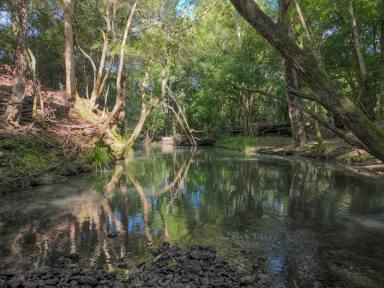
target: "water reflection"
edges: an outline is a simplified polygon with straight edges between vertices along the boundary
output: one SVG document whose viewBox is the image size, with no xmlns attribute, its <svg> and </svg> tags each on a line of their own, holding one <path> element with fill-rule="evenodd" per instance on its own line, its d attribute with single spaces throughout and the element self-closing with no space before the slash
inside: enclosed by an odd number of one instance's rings
<svg viewBox="0 0 384 288">
<path fill-rule="evenodd" d="M 88 176 L 75 179 L 64 185 L 47 186 L 3 198 L 0 207 L 0 269 L 10 268 L 21 272 L 28 271 L 31 267 L 53 263 L 62 255 L 80 254 L 80 261 L 94 265 L 103 264 L 112 269 L 116 262 L 124 260 L 139 261 L 148 256 L 148 249 L 166 240 L 186 246 L 192 243 L 199 243 L 219 246 L 224 254 L 229 257 L 237 256 L 239 251 L 246 251 L 246 257 L 250 264 L 257 255 L 264 255 L 268 261 L 268 275 L 274 282 L 285 282 L 300 286 L 311 285 L 319 280 L 333 279 L 347 286 L 368 287 L 382 287 L 384 283 L 382 272 L 384 268 L 384 195 L 382 191 L 384 184 L 352 175 L 324 164 L 298 160 L 281 160 L 263 157 L 251 158 L 220 150 L 172 150 L 152 151 L 147 147 L 142 154 L 136 155 L 126 163 L 119 163 L 112 169 Z"/>
</svg>

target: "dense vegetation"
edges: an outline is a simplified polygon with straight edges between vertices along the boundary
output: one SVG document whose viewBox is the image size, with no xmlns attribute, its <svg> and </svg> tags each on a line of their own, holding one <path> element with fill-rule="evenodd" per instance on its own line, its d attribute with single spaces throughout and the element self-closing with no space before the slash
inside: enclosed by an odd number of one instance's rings
<svg viewBox="0 0 384 288">
<path fill-rule="evenodd" d="M 164 0 L 132 1 L 110 0 L 61 0 L 43 1 L 19 0 L 14 1 L 2 1 L 0 18 L 0 63 L 13 65 L 15 77 L 11 100 L 2 107 L 2 126 L 13 129 L 19 127 L 21 110 L 24 101 L 25 77 L 32 80 L 33 116 L 37 119 L 46 119 L 42 101 L 38 100 L 40 87 L 49 87 L 58 91 L 65 90 L 63 95 L 71 107 L 69 114 L 93 123 L 93 136 L 111 146 L 117 156 L 127 152 L 140 136 L 152 141 L 161 136 L 183 134 L 194 144 L 198 133 L 217 135 L 237 133 L 247 136 L 255 135 L 254 123 L 279 123 L 290 122 L 294 146 L 304 147 L 309 139 L 315 139 L 321 147 L 325 127 L 351 144 L 368 151 L 380 160 L 384 160 L 384 133 L 373 123 L 384 119 L 384 0 L 278 0 L 242 1 Z"/>
</svg>

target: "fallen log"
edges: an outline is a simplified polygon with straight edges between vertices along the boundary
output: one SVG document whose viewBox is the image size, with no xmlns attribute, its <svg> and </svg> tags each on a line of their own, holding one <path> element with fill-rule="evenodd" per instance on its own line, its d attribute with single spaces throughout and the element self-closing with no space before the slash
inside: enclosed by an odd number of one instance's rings
<svg viewBox="0 0 384 288">
<path fill-rule="evenodd" d="M 291 136 L 291 128 L 290 123 L 285 122 L 283 123 L 256 123 L 252 125 L 252 127 L 251 132 L 252 136 L 265 135 L 272 135 L 287 136 Z M 243 133 L 242 129 L 238 128 L 234 129 L 232 129 L 231 134 L 234 135 L 239 135 L 243 134 Z"/>
</svg>

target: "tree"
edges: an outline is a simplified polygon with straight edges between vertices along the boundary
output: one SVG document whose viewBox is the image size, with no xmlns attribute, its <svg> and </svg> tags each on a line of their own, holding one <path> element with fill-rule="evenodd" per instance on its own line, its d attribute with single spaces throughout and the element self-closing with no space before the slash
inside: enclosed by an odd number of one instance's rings
<svg viewBox="0 0 384 288">
<path fill-rule="evenodd" d="M 366 116 L 355 104 L 352 100 L 338 90 L 318 64 L 316 58 L 310 53 L 303 50 L 291 39 L 280 25 L 274 23 L 259 7 L 253 0 L 231 0 L 232 4 L 249 24 L 265 38 L 281 55 L 285 60 L 295 68 L 299 75 L 308 85 L 313 91 L 315 95 L 310 95 L 306 94 L 307 97 L 323 105 L 326 109 L 339 118 L 366 147 L 369 152 L 380 160 L 384 161 L 384 133 L 373 123 Z"/>
<path fill-rule="evenodd" d="M 133 4 L 126 23 L 120 48 L 119 63 L 117 74 L 116 87 L 116 97 L 115 104 L 112 111 L 102 126 L 99 131 L 99 135 L 101 138 L 104 134 L 110 123 L 120 112 L 124 102 L 123 96 L 122 77 L 123 69 L 125 58 L 125 47 L 127 40 L 128 34 L 135 12 L 140 0 L 135 0 L 134 4 Z"/>
<path fill-rule="evenodd" d="M 382 113 L 384 110 L 384 104 L 382 103 L 384 100 L 384 0 L 378 0 L 380 1 L 379 5 L 380 13 L 379 12 L 380 18 L 380 68 L 380 81 L 379 79 L 380 85 L 380 100 L 379 104 L 381 104 L 378 110 Z"/>
<path fill-rule="evenodd" d="M 73 6 L 72 0 L 64 0 L 64 23 L 65 45 L 65 68 L 66 74 L 65 72 L 66 84 L 66 94 L 69 101 L 74 102 L 75 98 L 75 69 L 74 48 L 73 39 L 72 16 L 73 11 L 72 4 Z"/>
<path fill-rule="evenodd" d="M 288 109 L 289 117 L 291 124 L 292 135 L 293 141 L 295 147 L 304 147 L 306 144 L 306 135 L 302 112 L 298 105 L 300 105 L 300 100 L 298 96 L 293 93 L 289 90 L 291 88 L 298 89 L 298 83 L 297 74 L 295 70 L 292 65 L 285 61 L 284 66 L 285 81 L 287 89 Z M 292 0 L 279 0 L 279 20 L 281 24 L 286 26 L 285 22 L 285 18 L 286 14 Z M 287 31 L 289 35 L 292 35 L 292 30 L 288 27 L 286 27 L 286 31 Z"/>
<path fill-rule="evenodd" d="M 16 45 L 15 54 L 16 63 L 15 64 L 13 85 L 11 98 L 6 107 L 6 110 L 3 116 L 2 122 L 5 127 L 18 127 L 21 115 L 21 111 L 23 103 L 25 91 L 25 78 L 28 67 L 27 54 L 27 44 L 28 22 L 28 12 L 29 0 L 15 0 L 12 7 L 15 26 Z"/>
<path fill-rule="evenodd" d="M 352 36 L 352 40 L 355 51 L 358 66 L 359 76 L 359 86 L 357 94 L 357 102 L 370 119 L 374 119 L 375 117 L 374 109 L 376 102 L 370 92 L 368 85 L 368 74 L 362 50 L 359 32 L 358 31 L 356 19 L 352 0 L 348 0 L 347 6 L 350 16 L 351 20 Z"/>
</svg>

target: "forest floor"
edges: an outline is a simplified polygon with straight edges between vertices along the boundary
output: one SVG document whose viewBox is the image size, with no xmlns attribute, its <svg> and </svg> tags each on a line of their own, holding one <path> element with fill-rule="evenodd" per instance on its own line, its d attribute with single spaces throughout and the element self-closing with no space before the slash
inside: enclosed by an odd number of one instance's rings
<svg viewBox="0 0 384 288">
<path fill-rule="evenodd" d="M 302 148 L 293 148 L 291 137 L 281 136 L 254 136 L 256 137 L 242 136 L 224 137 L 218 140 L 216 144 L 217 147 L 240 151 L 249 154 L 264 154 L 284 156 L 294 156 L 322 160 L 333 163 L 339 164 L 352 171 L 369 176 L 384 176 L 384 167 L 383 163 L 365 151 L 350 145 L 341 139 L 330 135 L 324 139 L 324 148 L 320 150 L 316 141 L 310 141 L 306 147 Z"/>
</svg>

